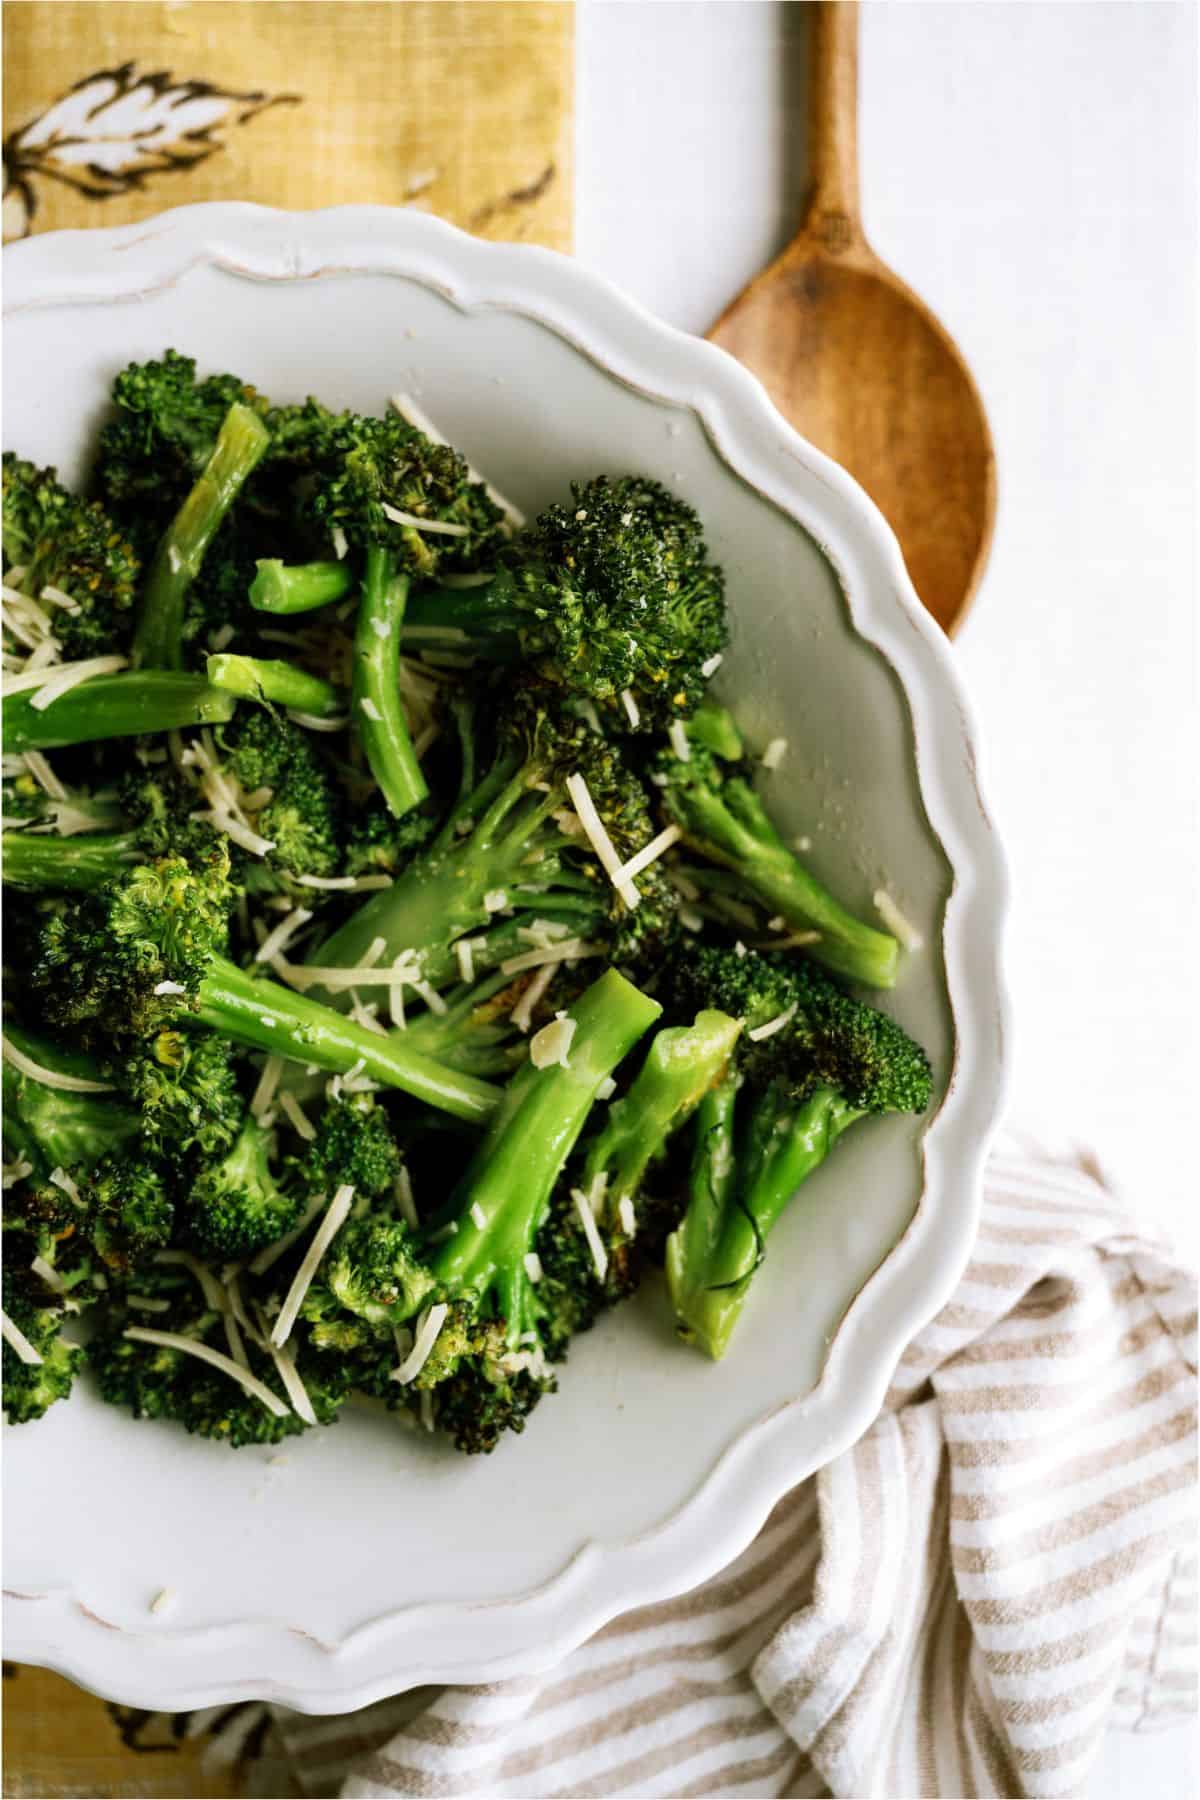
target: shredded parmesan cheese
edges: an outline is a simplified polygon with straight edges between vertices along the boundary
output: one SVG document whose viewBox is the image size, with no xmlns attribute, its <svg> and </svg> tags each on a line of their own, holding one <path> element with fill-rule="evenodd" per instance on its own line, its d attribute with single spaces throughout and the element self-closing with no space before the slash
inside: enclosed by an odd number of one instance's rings
<svg viewBox="0 0 1200 1800">
<path fill-rule="evenodd" d="M 265 1117 L 274 1099 L 285 1063 L 281 1057 L 272 1055 L 266 1058 L 259 1080 L 251 1100 L 250 1109 L 252 1116 L 260 1121 Z"/>
<path fill-rule="evenodd" d="M 357 877 L 334 877 L 324 878 L 305 874 L 292 877 L 299 885 L 320 890 L 353 892 L 381 890 L 392 885 L 391 877 L 384 875 Z"/>
<path fill-rule="evenodd" d="M 469 535 L 469 527 L 453 522 L 429 519 L 396 508 L 385 502 L 380 502 L 381 510 L 387 518 L 396 524 L 430 534 L 441 534 L 453 537 L 464 537 Z"/>
<path fill-rule="evenodd" d="M 30 751 L 24 754 L 24 764 L 29 773 L 48 796 L 59 801 L 68 801 L 68 792 L 42 752 Z"/>
<path fill-rule="evenodd" d="M 483 907 L 489 914 L 503 911 L 509 905 L 507 893 L 500 889 L 493 889 L 483 895 Z"/>
<path fill-rule="evenodd" d="M 373 722 L 382 723 L 383 716 L 375 702 L 370 696 L 362 695 L 359 701 L 360 709 L 367 718 Z"/>
<path fill-rule="evenodd" d="M 301 928 L 313 918 L 313 912 L 304 908 L 296 907 L 271 931 L 259 946 L 254 959 L 259 963 L 269 963 L 274 955 L 283 951 Z"/>
<path fill-rule="evenodd" d="M 574 772 L 566 778 L 566 788 L 580 823 L 606 873 L 624 902 L 631 909 L 636 907 L 640 898 L 638 891 L 622 872 L 621 864 L 610 836 L 604 826 L 583 776 Z"/>
<path fill-rule="evenodd" d="M 788 740 L 782 737 L 776 737 L 769 742 L 761 757 L 761 765 L 765 770 L 774 771 L 780 767 L 788 748 Z"/>
<path fill-rule="evenodd" d="M 586 958 L 599 953 L 597 946 L 577 937 L 573 937 L 519 954 L 501 961 L 500 972 L 506 975 L 514 975 L 529 969 Z"/>
<path fill-rule="evenodd" d="M 473 940 L 464 938 L 458 940 L 454 946 L 460 977 L 463 983 L 469 984 L 474 981 Z"/>
<path fill-rule="evenodd" d="M 310 1142 L 316 1140 L 317 1132 L 293 1094 L 284 1090 L 279 1096 L 279 1107 L 300 1137 L 305 1141 Z"/>
<path fill-rule="evenodd" d="M 608 1265 L 607 1253 L 600 1235 L 588 1198 L 580 1188 L 574 1188 L 571 1194 L 592 1258 L 597 1279 L 602 1282 L 605 1278 Z"/>
<path fill-rule="evenodd" d="M 557 968 L 553 963 L 546 962 L 530 983 L 511 1012 L 512 1023 L 523 1033 L 529 1030 L 532 1020 L 533 1009 L 539 1003 L 553 979 Z"/>
<path fill-rule="evenodd" d="M 758 1042 L 763 1041 L 786 1028 L 798 1011 L 798 1003 L 793 1001 L 783 1012 L 761 1025 L 747 1032 L 748 1041 Z"/>
<path fill-rule="evenodd" d="M 344 560 L 348 551 L 348 541 L 344 530 L 340 525 L 334 527 L 331 533 L 331 539 L 337 561 Z"/>
<path fill-rule="evenodd" d="M 189 815 L 195 820 L 211 824 L 250 854 L 263 858 L 275 848 L 275 842 L 265 838 L 228 812 L 215 809 L 201 809 Z"/>
<path fill-rule="evenodd" d="M 85 1205 L 75 1181 L 61 1167 L 57 1167 L 50 1173 L 49 1182 L 63 1192 L 76 1207 L 84 1209 Z"/>
<path fill-rule="evenodd" d="M 62 1295 L 67 1293 L 67 1286 L 60 1274 L 40 1254 L 32 1259 L 31 1269 L 55 1293 Z"/>
<path fill-rule="evenodd" d="M 681 828 L 675 824 L 669 825 L 621 868 L 621 875 L 628 880 L 641 873 L 677 842 L 683 835 Z"/>
<path fill-rule="evenodd" d="M 273 1243 L 257 1253 L 248 1266 L 252 1274 L 264 1274 L 309 1228 L 326 1202 L 325 1194 L 318 1193 L 311 1198 L 296 1226 Z"/>
<path fill-rule="evenodd" d="M 487 1225 L 487 1216 L 479 1201 L 474 1201 L 470 1207 L 471 1216 L 478 1229 L 485 1230 Z"/>
<path fill-rule="evenodd" d="M 685 726 L 681 720 L 673 720 L 668 731 L 668 737 L 673 752 L 679 761 L 686 763 L 690 760 L 690 747 Z"/>
<path fill-rule="evenodd" d="M 421 1371 L 433 1349 L 450 1309 L 445 1303 L 438 1303 L 427 1308 L 418 1327 L 412 1350 L 398 1368 L 392 1372 L 391 1378 L 402 1385 L 409 1385 Z"/>
<path fill-rule="evenodd" d="M 186 994 L 186 989 L 184 985 L 170 980 L 163 980 L 155 985 L 153 992 L 157 996 L 162 996 L 174 994 Z"/>
<path fill-rule="evenodd" d="M 700 673 L 705 680 L 710 679 L 721 665 L 723 658 L 722 653 L 716 653 L 701 664 Z"/>
<path fill-rule="evenodd" d="M 525 1254 L 523 1261 L 526 1273 L 530 1281 L 535 1284 L 542 1280 L 543 1271 L 540 1256 L 535 1252 L 530 1252 Z"/>
<path fill-rule="evenodd" d="M 268 1342 L 267 1347 L 295 1413 L 308 1425 L 316 1425 L 318 1421 L 310 1398 L 297 1370 L 291 1353 L 286 1349 Z"/>
<path fill-rule="evenodd" d="M 393 1192 L 403 1220 L 414 1231 L 419 1227 L 419 1217 L 417 1212 L 410 1174 L 406 1165 L 402 1165 L 395 1183 Z"/>
<path fill-rule="evenodd" d="M 389 403 L 394 411 L 433 443 L 447 446 L 449 441 L 437 429 L 429 418 L 409 394 L 397 393 L 390 397 Z M 504 516 L 509 532 L 522 530 L 526 522 L 526 516 L 467 461 L 466 469 L 469 480 L 481 484 L 488 496 Z M 420 191 L 410 183 L 409 193 Z M 421 187 L 430 184 L 422 176 Z"/>
<path fill-rule="evenodd" d="M 355 1190 L 347 1184 L 338 1188 L 296 1274 L 270 1335 L 271 1342 L 278 1347 L 286 1343 L 306 1293 L 323 1255 L 348 1214 Z"/>
<path fill-rule="evenodd" d="M 153 1313 L 159 1313 L 169 1311 L 170 1303 L 167 1299 L 157 1298 L 135 1294 L 126 1294 L 125 1300 L 126 1305 L 133 1309 Z"/>
<path fill-rule="evenodd" d="M 617 1211 L 621 1228 L 627 1238 L 631 1238 L 636 1234 L 637 1226 L 636 1214 L 633 1202 L 629 1195 L 623 1195 L 619 1201 Z"/>
<path fill-rule="evenodd" d="M 185 1267 L 198 1283 L 207 1307 L 220 1314 L 227 1310 L 227 1300 L 224 1290 L 209 1269 L 196 1258 L 186 1251 L 170 1249 L 156 1251 L 154 1262 L 164 1265 L 177 1265 Z"/>
<path fill-rule="evenodd" d="M 38 671 L 30 682 L 20 676 L 5 684 L 5 693 L 17 691 L 20 686 L 33 685 L 39 689 L 29 704 L 36 710 L 43 711 L 73 688 L 99 676 L 118 672 L 128 667 L 128 659 L 122 656 L 106 656 L 86 660 L 72 665 L 56 665 L 46 672 Z"/>
<path fill-rule="evenodd" d="M 907 951 L 914 952 L 924 948 L 924 938 L 885 889 L 876 890 L 873 897 L 875 905 L 886 926 Z"/>
<path fill-rule="evenodd" d="M 0 1311 L 0 1333 L 16 1354 L 21 1362 L 31 1366 L 43 1364 L 43 1358 L 17 1326 L 4 1311 Z"/>
<path fill-rule="evenodd" d="M 569 1068 L 568 1054 L 577 1029 L 576 1021 L 560 1013 L 556 1018 L 536 1033 L 530 1041 L 529 1052 L 530 1061 L 534 1068 L 540 1070 L 554 1066 Z"/>
<path fill-rule="evenodd" d="M 620 699 L 632 729 L 636 730 L 640 723 L 640 712 L 635 699 L 630 689 L 626 688 L 620 692 Z"/>
<path fill-rule="evenodd" d="M 349 722 L 349 714 L 343 714 L 324 717 L 312 714 L 296 709 L 288 709 L 287 715 L 290 720 L 305 728 L 316 731 L 334 733 L 342 730 Z"/>
<path fill-rule="evenodd" d="M 260 1401 L 275 1417 L 286 1417 L 289 1409 L 270 1389 L 229 1357 L 183 1335 L 140 1327 L 128 1327 L 123 1334 L 125 1338 L 192 1355 L 229 1376 L 249 1394 Z"/>
<path fill-rule="evenodd" d="M 0 1047 L 4 1060 L 19 1071 L 46 1086 L 69 1092 L 113 1092 L 113 1084 L 56 1072 L 43 1067 L 22 1052 L 6 1037 L 0 1037 Z"/>
<path fill-rule="evenodd" d="M 613 1076 L 607 1076 L 599 1085 L 596 1091 L 596 1097 L 598 1101 L 603 1102 L 609 1101 L 616 1092 L 617 1084 Z"/>
</svg>

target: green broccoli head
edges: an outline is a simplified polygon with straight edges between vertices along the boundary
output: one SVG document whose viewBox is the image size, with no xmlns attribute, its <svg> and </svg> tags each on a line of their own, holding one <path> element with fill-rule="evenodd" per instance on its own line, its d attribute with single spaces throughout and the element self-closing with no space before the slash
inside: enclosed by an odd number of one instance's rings
<svg viewBox="0 0 1200 1800">
<path fill-rule="evenodd" d="M 317 1137 L 309 1146 L 301 1164 L 301 1179 L 309 1188 L 332 1193 L 341 1185 L 351 1185 L 359 1198 L 378 1199 L 392 1194 L 403 1167 L 403 1157 L 384 1108 L 372 1094 L 347 1094 L 327 1105 L 317 1125 Z"/>
<path fill-rule="evenodd" d="M 152 1161 L 123 1155 L 106 1157 L 93 1167 L 79 1185 L 87 1210 L 86 1229 L 99 1256 L 110 1268 L 120 1271 L 130 1269 L 170 1242 L 176 1208 L 162 1167 Z"/>
<path fill-rule="evenodd" d="M 709 561 L 699 519 L 692 509 L 652 481 L 632 476 L 613 482 L 600 476 L 586 485 L 573 484 L 571 502 L 550 507 L 505 558 L 524 654 L 535 662 L 543 677 L 602 708 L 618 729 L 657 729 L 692 712 L 704 694 L 711 663 L 728 641 L 722 572 Z"/>
<path fill-rule="evenodd" d="M 435 827 L 435 818 L 412 810 L 398 820 L 382 802 L 372 801 L 354 812 L 349 822 L 340 873 L 354 877 L 377 874 L 395 875 L 410 862 L 414 854 L 427 842 Z"/>
<path fill-rule="evenodd" d="M 231 1150 L 219 1161 L 202 1167 L 191 1184 L 186 1203 L 186 1228 L 204 1253 L 221 1262 L 241 1260 L 276 1240 L 294 1226 L 302 1209 L 300 1196 L 277 1183 L 271 1168 L 272 1135 L 253 1118 L 247 1117 Z"/>
<path fill-rule="evenodd" d="M 699 1006 L 715 1007 L 746 1022 L 734 1058 L 745 1077 L 756 1085 L 781 1080 L 797 1099 L 823 1087 L 833 1088 L 856 1110 L 868 1112 L 922 1112 L 929 1103 L 933 1083 L 927 1055 L 892 1018 L 850 996 L 809 964 L 691 943 L 673 962 L 668 978 L 672 1002 L 684 1014 Z M 781 1019 L 781 1028 L 755 1042 L 753 1031 Z"/>
<path fill-rule="evenodd" d="M 25 569 L 21 589 L 36 598 L 48 586 L 67 596 L 74 606 L 53 609 L 53 630 L 67 661 L 123 650 L 132 634 L 140 561 L 133 548 L 100 504 L 75 497 L 57 481 L 54 469 L 42 469 L 7 452 L 3 458 L 3 532 L 5 569 L 19 564 Z"/>
<path fill-rule="evenodd" d="M 459 1451 L 469 1454 L 490 1454 L 507 1433 L 522 1433 L 527 1418 L 545 1394 L 556 1391 L 556 1380 L 538 1349 L 510 1350 L 505 1343 L 503 1325 L 475 1320 L 461 1307 L 452 1307 L 430 1357 L 411 1387 L 414 1394 L 432 1390 L 437 1428 L 450 1437 Z"/>
<path fill-rule="evenodd" d="M 143 854 L 153 859 L 173 855 L 190 857 L 211 853 L 214 842 L 213 826 L 192 816 L 200 808 L 196 787 L 170 762 L 148 767 L 134 760 L 121 772 L 116 785 L 121 814 L 136 833 Z"/>
<path fill-rule="evenodd" d="M 313 1324 L 313 1341 L 320 1348 L 335 1348 L 345 1340 L 340 1334 L 349 1314 L 352 1321 L 361 1321 L 374 1332 L 387 1331 L 412 1316 L 432 1292 L 435 1284 L 404 1222 L 388 1215 L 378 1216 L 369 1212 L 352 1218 L 342 1227 L 322 1262 L 318 1280 L 310 1286 L 301 1314 Z"/>
<path fill-rule="evenodd" d="M 241 707 L 235 720 L 218 735 L 228 766 L 246 793 L 269 788 L 270 797 L 255 815 L 257 830 L 274 845 L 269 862 L 288 873 L 330 876 L 339 870 L 341 858 L 341 812 L 337 788 L 327 767 L 305 730 L 265 707 Z"/>
<path fill-rule="evenodd" d="M 61 1332 L 66 1314 L 47 1289 L 44 1300 L 32 1295 L 25 1284 L 18 1285 L 12 1278 L 6 1252 L 3 1285 L 3 1311 L 40 1361 L 26 1361 L 6 1338 L 3 1344 L 2 1363 L 3 1411 L 11 1423 L 26 1423 L 41 1417 L 53 1403 L 68 1396 L 84 1359 L 84 1349 L 65 1340 Z"/>
<path fill-rule="evenodd" d="M 112 1075 L 136 1109 L 142 1141 L 148 1152 L 180 1170 L 189 1170 L 194 1160 L 220 1157 L 230 1150 L 241 1129 L 244 1111 L 232 1045 L 216 1032 L 191 1026 L 185 1030 L 166 1028 L 110 1059 Z"/>
<path fill-rule="evenodd" d="M 231 899 L 228 851 L 216 838 L 207 853 L 191 862 L 175 854 L 133 867 L 126 877 L 98 891 L 81 895 L 45 922 L 32 978 L 47 1019 L 59 1029 L 76 1033 L 84 1043 L 144 1039 L 165 1028 L 192 1002 L 212 957 L 226 947 Z"/>
<path fill-rule="evenodd" d="M 450 446 L 434 443 L 402 418 L 345 415 L 332 426 L 323 445 L 319 467 L 312 472 L 312 492 L 302 504 L 302 514 L 330 540 L 340 530 L 350 545 L 363 550 L 374 547 L 391 551 L 398 567 L 426 579 L 438 572 L 473 568 L 495 555 L 504 539 L 502 514 L 481 483 L 473 479 L 464 459 Z M 448 532 L 426 531 L 391 516 L 398 511 L 411 520 L 427 520 L 455 529 Z"/>
<path fill-rule="evenodd" d="M 191 1274 L 177 1266 L 150 1266 L 137 1272 L 126 1290 L 118 1292 L 87 1352 L 104 1400 L 129 1409 L 135 1417 L 173 1420 L 195 1434 L 237 1447 L 275 1444 L 306 1429 L 303 1421 L 294 1411 L 274 1361 L 253 1337 L 245 1338 L 243 1347 L 249 1374 L 277 1399 L 279 1410 L 273 1410 L 228 1373 L 181 1349 L 128 1338 L 126 1330 L 149 1324 L 154 1329 L 182 1336 L 227 1358 L 231 1352 L 220 1314 L 206 1308 Z M 293 1343 L 297 1370 L 319 1424 L 333 1423 L 348 1392 L 345 1371 L 336 1359 L 319 1356 Z M 124 1295 L 167 1302 L 167 1310 L 150 1314 L 128 1303 Z"/>
<path fill-rule="evenodd" d="M 165 524 L 174 514 L 208 460 L 229 407 L 237 402 L 265 414 L 266 402 L 236 376 L 222 373 L 197 380 L 195 360 L 168 349 L 162 359 L 131 364 L 116 377 L 111 391 L 116 415 L 101 429 L 94 481 L 99 496 L 123 519 L 138 523 L 144 549 L 152 548 Z"/>
</svg>

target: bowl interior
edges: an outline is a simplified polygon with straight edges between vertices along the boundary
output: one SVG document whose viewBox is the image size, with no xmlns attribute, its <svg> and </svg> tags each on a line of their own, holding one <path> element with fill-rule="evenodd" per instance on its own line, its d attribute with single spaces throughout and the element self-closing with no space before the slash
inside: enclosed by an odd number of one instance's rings
<svg viewBox="0 0 1200 1800">
<path fill-rule="evenodd" d="M 164 1585 L 179 1594 L 173 1626 L 251 1617 L 291 1621 L 332 1642 L 363 1620 L 424 1599 L 486 1602 L 546 1582 L 585 1544 L 635 1537 L 677 1510 L 750 1423 L 813 1387 L 844 1309 L 905 1230 L 920 1199 L 922 1121 L 858 1125 L 779 1226 L 733 1352 L 719 1367 L 674 1344 L 662 1293 L 653 1287 L 577 1345 L 556 1397 L 489 1459 L 464 1460 L 366 1408 L 275 1453 L 229 1450 L 117 1414 L 84 1390 L 35 1429 L 9 1434 L 7 1538 L 22 1588 L 72 1579 L 92 1610 L 116 1624 L 144 1624 L 147 1598 Z M 850 905 L 869 917 L 873 889 L 885 883 L 926 938 L 887 1006 L 927 1046 L 943 1093 L 954 1044 L 940 943 L 951 870 L 922 809 L 908 704 L 886 661 L 853 630 L 833 569 L 812 537 L 728 469 L 690 407 L 666 403 L 617 379 L 554 331 L 509 309 L 465 311 L 418 281 L 359 273 L 269 284 L 199 265 L 165 289 L 107 305 L 62 305 L 17 315 L 8 328 L 5 445 L 81 479 L 114 370 L 172 344 L 211 368 L 233 368 L 281 401 L 314 392 L 327 402 L 376 410 L 395 389 L 410 391 L 457 446 L 530 513 L 579 477 L 636 470 L 658 477 L 693 501 L 727 573 L 735 638 L 719 680 L 753 745 L 785 736 L 789 752 L 763 788 L 783 829 L 812 838 L 811 863 Z"/>
</svg>

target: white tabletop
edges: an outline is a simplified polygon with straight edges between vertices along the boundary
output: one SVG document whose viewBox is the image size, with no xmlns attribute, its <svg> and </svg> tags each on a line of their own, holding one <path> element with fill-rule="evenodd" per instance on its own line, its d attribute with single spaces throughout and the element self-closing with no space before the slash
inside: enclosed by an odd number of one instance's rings
<svg viewBox="0 0 1200 1800">
<path fill-rule="evenodd" d="M 943 319 L 977 375 L 996 439 L 1001 504 L 990 569 L 957 646 L 983 728 L 986 788 L 1012 863 L 1016 893 L 1008 957 L 1017 1033 L 1011 1116 L 1037 1132 L 1088 1143 L 1137 1209 L 1161 1223 L 1196 1261 L 1200 1224 L 1189 1139 L 1198 1104 L 1190 930 L 1195 922 L 1196 653 L 1194 648 L 1196 13 L 1189 4 L 1074 0 L 890 3 L 863 7 L 860 86 L 863 211 L 873 245 Z M 577 254 L 674 324 L 700 332 L 794 230 L 804 187 L 805 7 L 758 0 L 585 0 L 580 9 Z M 1090 1792 L 1177 1800 L 1196 1791 L 1196 1737 L 1178 1732 L 1112 1741 Z"/>
</svg>

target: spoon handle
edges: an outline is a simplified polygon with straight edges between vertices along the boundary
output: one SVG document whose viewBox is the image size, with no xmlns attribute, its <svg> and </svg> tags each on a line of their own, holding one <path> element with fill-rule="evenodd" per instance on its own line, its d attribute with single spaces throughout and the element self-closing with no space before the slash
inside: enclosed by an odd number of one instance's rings
<svg viewBox="0 0 1200 1800">
<path fill-rule="evenodd" d="M 801 233 L 818 239 L 830 251 L 847 248 L 859 234 L 859 201 L 857 129 L 858 0 L 818 0 L 811 9 L 813 18 L 809 107 L 809 160 L 812 186 Z"/>
</svg>

